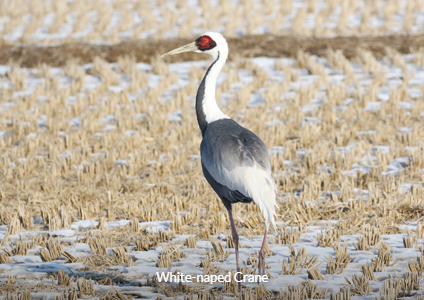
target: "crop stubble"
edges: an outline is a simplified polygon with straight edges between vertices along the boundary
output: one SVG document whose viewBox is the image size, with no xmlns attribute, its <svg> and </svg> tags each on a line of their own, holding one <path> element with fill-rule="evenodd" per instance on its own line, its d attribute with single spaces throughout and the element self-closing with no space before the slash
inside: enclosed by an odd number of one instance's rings
<svg viewBox="0 0 424 300">
<path fill-rule="evenodd" d="M 1 80 L 12 83 L 1 88 L 0 101 L 4 105 L 12 99 L 15 104 L 0 111 L 0 131 L 6 132 L 0 140 L 1 157 L 0 164 L 0 222 L 9 226 L 9 234 L 17 234 L 32 229 L 56 230 L 69 227 L 71 223 L 81 219 L 98 220 L 101 231 L 88 231 L 81 234 L 81 241 L 91 246 L 92 254 L 81 259 L 64 252 L 60 240 L 37 238 L 27 242 L 18 240 L 6 247 L 7 238 L 2 243 L 4 250 L 0 260 L 6 262 L 9 257 L 23 254 L 37 245 L 47 248 L 39 254 L 46 262 L 61 255 L 70 262 L 82 262 L 87 270 L 99 271 L 115 265 L 133 265 L 130 245 L 144 251 L 168 241 L 173 234 L 196 234 L 196 241 L 220 233 L 230 234 L 230 226 L 222 205 L 203 177 L 197 156 L 201 139 L 189 95 L 193 95 L 205 69 L 191 67 L 189 84 L 174 91 L 171 101 L 158 101 L 166 89 L 178 82 L 178 76 L 169 71 L 167 63 L 155 56 L 151 61 L 152 71 L 143 71 L 136 68 L 136 58 L 118 51 L 109 58 L 96 52 L 68 57 L 68 61 L 59 61 L 60 51 L 30 71 L 11 61 L 12 68 Z M 414 64 L 423 65 L 424 50 L 407 48 L 401 42 L 390 44 L 399 47 L 388 48 L 388 40 L 381 38 L 387 43 L 376 50 L 346 47 L 347 40 L 339 43 L 341 51 L 321 48 L 291 51 L 288 56 L 297 58 L 293 67 L 277 61 L 274 66 L 286 76 L 285 82 L 273 82 L 262 68 L 241 55 L 233 55 L 232 60 L 225 68 L 228 78 L 218 89 L 217 97 L 230 91 L 230 101 L 223 111 L 260 135 L 268 147 L 283 146 L 285 152 L 272 156 L 272 166 L 280 193 L 278 219 L 303 230 L 306 226 L 335 221 L 335 227 L 318 236 L 318 246 L 335 247 L 336 257 L 329 260 L 327 268 L 332 273 L 342 273 L 349 258 L 339 243 L 339 235 L 362 233 L 356 248 L 364 251 L 380 246 L 372 271 L 382 269 L 395 260 L 380 239 L 381 234 L 406 233 L 400 226 L 407 221 L 416 221 L 424 213 L 422 185 L 413 186 L 406 194 L 399 191 L 402 182 L 421 183 L 424 166 L 422 115 L 424 108 L 421 98 L 415 99 L 413 111 L 398 107 L 407 96 L 408 81 L 414 76 L 399 51 L 414 51 Z M 262 215 L 256 205 L 237 205 L 233 211 L 241 236 L 260 235 L 264 228 Z M 383 68 L 376 56 L 401 69 L 404 75 L 398 87 L 390 91 L 390 99 L 382 104 L 378 111 L 363 110 L 369 103 L 377 101 L 377 89 L 387 83 Z M 344 174 L 354 163 L 365 164 L 363 153 L 371 152 L 374 145 L 390 145 L 390 151 L 374 151 L 377 161 L 371 164 L 369 173 L 359 173 L 354 177 Z M 290 90 L 290 82 L 298 82 L 300 67 L 319 78 L 313 83 L 300 88 L 292 99 L 281 100 L 280 94 Z M 134 224 L 139 221 L 173 220 L 171 232 L 152 234 Z M 216 244 L 200 265 L 212 273 L 223 272 L 213 264 L 229 254 Z M 345 83 L 331 84 L 323 65 L 309 53 L 324 56 L 332 68 L 342 70 L 346 75 Z M 282 265 L 284 274 L 316 266 L 303 263 L 314 258 L 294 252 L 293 257 L 300 257 Z M 401 156 L 410 158 L 410 162 L 398 176 L 382 176 L 391 160 Z M 166 249 L 156 260 L 159 265 L 168 266 L 184 257 L 184 253 L 171 247 Z M 369 291 L 369 278 L 353 277 L 347 281 L 353 294 L 361 295 Z M 357 63 L 372 76 L 368 86 L 360 88 L 350 61 Z M 162 294 L 200 293 L 188 287 L 169 288 L 154 282 L 149 283 Z M 234 90 L 230 85 L 240 80 L 234 69 L 244 69 L 254 76 L 253 81 Z M 322 89 L 325 85 L 326 101 L 312 112 L 302 110 Z M 299 231 L 280 231 L 274 243 L 294 243 L 299 237 Z M 114 230 L 104 230 L 104 222 L 130 218 L 134 225 Z M 70 76 L 71 84 L 63 88 L 53 71 L 46 63 L 65 66 L 59 74 Z M 250 94 L 264 87 L 265 104 L 253 107 L 247 105 Z M 255 37 L 260 40 L 252 46 L 263 56 L 264 47 L 278 42 L 274 37 Z M 86 73 L 98 76 L 103 82 L 87 93 L 84 88 Z M 81 286 L 78 293 L 95 294 L 89 282 L 70 283 L 61 274 L 65 286 Z M 13 94 L 25 90 L 28 77 L 42 79 L 32 94 Z M 420 223 L 416 232 L 408 233 L 404 246 L 409 247 L 423 237 Z M 307 295 L 315 288 L 306 280 L 301 287 L 292 288 L 291 292 Z M 133 79 L 121 93 L 112 91 L 124 75 Z M 103 276 L 94 279 L 103 284 L 111 280 L 116 284 L 124 283 L 119 276 L 111 272 L 111 278 Z M 410 272 L 422 272 L 424 268 L 419 257 L 407 267 Z M 10 277 L 4 285 L 12 291 L 25 290 L 24 286 L 17 288 L 16 279 Z M 147 87 L 150 74 L 161 75 L 161 81 L 154 87 Z M 347 98 L 355 99 L 345 110 L 333 110 Z M 170 122 L 168 116 L 181 109 L 182 121 Z M 300 124 L 308 117 L 317 117 L 322 121 L 318 124 Z M 89 62 L 95 56 L 92 67 L 86 72 L 77 62 Z M 269 292 L 263 287 L 244 293 L 261 294 Z M 130 94 L 141 89 L 145 92 L 130 101 Z M 67 300 L 74 290 L 59 289 Z M 232 48 L 245 46 L 246 39 L 234 44 L 229 40 Z M 150 46 L 143 56 L 164 48 Z M 32 224 L 32 219 L 42 215 L 43 224 Z M 337 149 L 353 144 L 352 150 L 342 153 Z M 331 167 L 331 172 L 318 171 L 320 166 Z M 114 249 L 112 255 L 106 255 L 105 247 Z M 112 67 L 101 57 L 118 63 Z M 225 288 L 230 295 L 235 289 L 230 285 Z M 300 149 L 311 149 L 302 155 L 297 155 Z M 410 132 L 399 131 L 403 127 L 413 128 Z M 284 105 L 281 110 L 274 109 L 281 101 Z M 361 134 L 369 130 L 376 130 L 375 134 Z M 364 274 L 369 274 L 371 269 L 363 267 Z M 316 295 L 324 295 L 327 291 L 319 290 Z M 347 85 L 357 86 L 355 90 L 347 89 Z M 31 66 L 24 58 L 20 63 Z M 67 100 L 75 95 L 72 104 Z M 145 114 L 136 118 L 133 113 Z M 424 91 L 421 84 L 417 89 Z"/>
<path fill-rule="evenodd" d="M 263 56 L 270 57 L 296 57 L 299 50 L 318 56 L 324 56 L 328 49 L 341 50 L 346 58 L 351 59 L 355 57 L 358 48 L 370 51 L 379 59 L 385 56 L 387 48 L 391 48 L 402 54 L 408 54 L 424 46 L 424 35 L 398 35 L 357 37 L 353 36 L 324 38 L 288 34 L 290 35 L 249 35 L 238 38 L 227 38 L 230 48 L 229 60 L 236 60 L 242 58 Z M 0 64 L 7 64 L 12 61 L 17 62 L 24 67 L 35 67 L 40 64 L 46 64 L 50 66 L 63 66 L 70 60 L 75 60 L 79 63 L 88 63 L 93 61 L 95 57 L 99 57 L 109 62 L 117 62 L 119 57 L 127 55 L 134 56 L 136 61 L 149 63 L 157 56 L 181 45 L 189 43 L 192 39 L 182 38 L 170 38 L 165 40 L 159 39 L 146 39 L 125 41 L 111 45 L 101 45 L 75 42 L 52 46 L 48 46 L 5 44 L 0 47 Z M 205 57 L 184 53 L 180 55 L 171 57 L 168 61 L 173 62 L 201 60 Z"/>
</svg>

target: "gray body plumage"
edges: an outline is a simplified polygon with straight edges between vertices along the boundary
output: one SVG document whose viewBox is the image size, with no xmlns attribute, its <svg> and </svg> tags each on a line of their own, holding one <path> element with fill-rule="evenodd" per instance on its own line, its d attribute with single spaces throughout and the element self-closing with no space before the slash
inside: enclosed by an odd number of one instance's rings
<svg viewBox="0 0 424 300">
<path fill-rule="evenodd" d="M 231 204 L 239 202 L 248 203 L 253 201 L 253 199 L 239 190 L 234 190 L 223 184 L 224 178 L 214 178 L 211 173 L 219 174 L 227 170 L 231 172 L 237 168 L 251 168 L 256 162 L 265 170 L 270 171 L 270 160 L 268 150 L 262 141 L 251 131 L 241 126 L 232 119 L 222 119 L 209 124 L 205 127 L 204 137 L 200 147 L 203 173 L 208 182 L 221 199 L 228 209 Z"/>
</svg>

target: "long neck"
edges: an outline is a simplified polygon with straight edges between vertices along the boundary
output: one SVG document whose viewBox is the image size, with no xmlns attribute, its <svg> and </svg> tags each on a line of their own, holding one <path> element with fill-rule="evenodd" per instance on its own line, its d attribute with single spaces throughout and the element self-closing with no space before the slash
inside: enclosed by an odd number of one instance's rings
<svg viewBox="0 0 424 300">
<path fill-rule="evenodd" d="M 220 119 L 229 118 L 221 111 L 216 102 L 215 98 L 216 80 L 224 65 L 228 54 L 224 51 L 218 51 L 216 56 L 213 57 L 213 61 L 211 65 L 208 69 L 198 89 L 196 97 L 196 111 L 198 123 L 203 136 L 204 135 L 207 125 L 211 123 Z"/>
</svg>

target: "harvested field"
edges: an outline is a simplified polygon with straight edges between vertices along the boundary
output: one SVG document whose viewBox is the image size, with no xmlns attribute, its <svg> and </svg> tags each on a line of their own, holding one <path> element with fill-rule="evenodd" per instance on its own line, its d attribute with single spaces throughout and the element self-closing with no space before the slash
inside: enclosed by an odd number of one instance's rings
<svg viewBox="0 0 424 300">
<path fill-rule="evenodd" d="M 2 290 L 17 295 L 26 291 L 36 298 L 41 290 L 45 297 L 121 297 L 165 298 L 191 294 L 190 298 L 205 297 L 214 290 L 214 295 L 233 296 L 236 291 L 234 283 L 217 284 L 210 290 L 198 283 L 173 285 L 157 282 L 156 272 L 179 270 L 186 274 L 218 275 L 231 271 L 234 259 L 229 223 L 223 206 L 202 176 L 199 158 L 200 135 L 193 110 L 193 98 L 208 61 L 169 63 L 156 58 L 149 64 L 137 63 L 133 56 L 122 56 L 112 65 L 98 57 L 90 64 L 81 65 L 70 59 L 62 69 L 42 64 L 32 69 L 13 64 L 0 67 L 1 123 L 0 215 L 2 244 L 1 261 Z M 269 238 L 268 271 L 271 279 L 260 287 L 253 283 L 244 283 L 244 293 L 255 295 L 308 295 L 312 289 L 325 299 L 345 288 L 352 295 L 375 297 L 389 293 L 400 296 L 408 293 L 382 289 L 383 285 L 410 286 L 410 295 L 420 288 L 423 228 L 421 217 L 424 213 L 422 179 L 424 166 L 423 155 L 423 50 L 405 55 L 387 47 L 385 56 L 379 60 L 369 51 L 358 49 L 351 61 L 340 51 L 327 50 L 321 58 L 299 50 L 295 58 L 235 58 L 225 66 L 217 94 L 224 112 L 262 137 L 272 153 L 272 167 L 279 191 L 278 229 Z M 257 206 L 237 204 L 234 212 L 242 243 L 241 253 L 244 274 L 254 274 L 257 254 L 264 225 L 262 216 Z"/>
<path fill-rule="evenodd" d="M 99 0 L 91 1 L 77 0 L 73 1 L 61 0 L 5 0 L 0 3 L 0 42 L 16 44 L 37 44 L 48 45 L 74 42 L 117 43 L 129 40 L 153 38 L 161 39 L 178 38 L 190 38 L 207 31 L 220 31 L 227 37 L 235 37 L 266 34 L 279 35 L 313 36 L 318 37 L 388 35 L 422 34 L 424 30 L 423 0 L 306 0 L 255 0 L 243 1 L 227 0 L 223 1 L 161 0 L 156 1 L 140 0 Z"/>
<path fill-rule="evenodd" d="M 393 49 L 402 54 L 409 54 L 424 47 L 424 35 L 409 36 L 411 35 L 343 37 L 324 38 L 290 35 L 249 35 L 238 38 L 227 38 L 230 46 L 230 55 L 229 60 L 236 60 L 242 57 L 247 58 L 264 56 L 277 58 L 282 57 L 288 57 L 295 58 L 300 51 L 319 56 L 324 56 L 329 49 L 334 51 L 341 50 L 344 56 L 350 59 L 355 57 L 358 49 L 370 51 L 378 59 L 385 57 L 387 48 Z M 165 40 L 151 39 L 133 40 L 111 45 L 100 45 L 84 43 L 72 43 L 53 46 L 21 45 L 11 45 L 5 44 L 0 47 L 0 64 L 6 64 L 11 61 L 18 62 L 21 66 L 33 68 L 41 64 L 47 64 L 51 66 L 64 66 L 69 60 L 73 59 L 83 64 L 92 62 L 97 56 L 109 62 L 117 62 L 120 57 L 127 55 L 134 56 L 136 61 L 149 63 L 157 57 L 158 53 L 163 53 L 192 41 L 186 38 L 170 38 Z M 174 62 L 204 60 L 204 56 L 195 56 L 185 53 L 178 56 L 173 56 L 168 60 Z"/>
<path fill-rule="evenodd" d="M 3 39 L 0 49 L 0 299 L 246 299 L 423 299 L 424 169 L 424 53 L 422 29 L 422 1 L 280 1 L 267 0 L 227 7 L 220 1 L 217 10 L 211 1 L 199 1 L 194 12 L 187 1 L 32 1 L 0 2 L 0 35 Z M 266 257 L 268 282 L 248 282 L 257 272 L 257 258 L 265 225 L 259 208 L 253 204 L 236 204 L 233 212 L 241 240 L 240 259 L 245 281 L 240 295 L 234 280 L 212 284 L 197 282 L 197 276 L 215 276 L 235 273 L 235 257 L 229 221 L 223 206 L 202 175 L 199 153 L 200 134 L 193 106 L 197 88 L 210 62 L 201 54 L 187 54 L 163 60 L 158 55 L 193 40 L 200 29 L 217 30 L 209 20 L 219 20 L 230 45 L 230 59 L 219 78 L 216 97 L 223 111 L 262 138 L 270 151 L 273 175 L 279 190 L 276 229 L 269 234 Z M 160 282 L 157 272 L 196 276 L 194 282 Z M 283 16 L 280 26 L 270 26 Z M 187 15 L 198 16 L 188 24 Z M 235 14 L 229 19 L 228 10 Z"/>
</svg>

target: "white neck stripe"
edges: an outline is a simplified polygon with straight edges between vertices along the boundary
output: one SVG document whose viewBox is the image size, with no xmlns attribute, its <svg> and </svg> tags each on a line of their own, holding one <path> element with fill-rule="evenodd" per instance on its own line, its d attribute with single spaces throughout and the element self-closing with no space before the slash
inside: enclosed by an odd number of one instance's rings
<svg viewBox="0 0 424 300">
<path fill-rule="evenodd" d="M 228 54 L 226 53 L 221 54 L 222 50 L 218 51 L 216 57 L 212 57 L 214 62 L 205 79 L 205 90 L 204 97 L 202 102 L 202 106 L 205 117 L 208 124 L 221 119 L 229 119 L 229 117 L 222 112 L 218 106 L 215 98 L 216 82 L 217 78 L 221 71 L 225 63 Z"/>
</svg>

